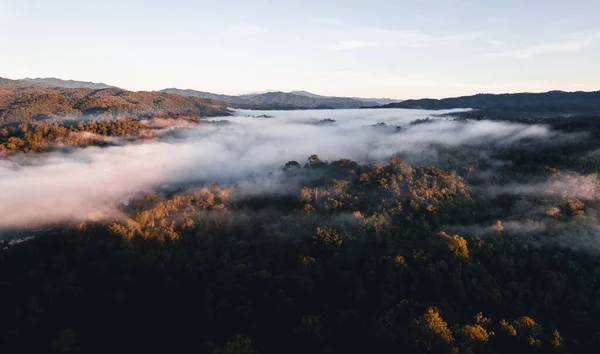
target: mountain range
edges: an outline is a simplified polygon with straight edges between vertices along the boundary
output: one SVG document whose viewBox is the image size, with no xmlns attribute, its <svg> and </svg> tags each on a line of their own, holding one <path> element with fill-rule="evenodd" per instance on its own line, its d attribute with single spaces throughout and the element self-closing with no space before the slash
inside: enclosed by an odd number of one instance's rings
<svg viewBox="0 0 600 354">
<path fill-rule="evenodd" d="M 379 105 L 383 105 L 393 103 L 401 102 L 402 100 L 393 99 L 389 98 L 368 98 L 352 97 L 348 97 L 350 98 L 361 101 L 371 102 L 375 102 Z M 310 97 L 321 98 L 326 98 L 331 96 L 325 96 L 316 94 L 306 91 L 291 91 L 290 93 L 292 94 Z"/>
<path fill-rule="evenodd" d="M 587 114 L 600 114 L 600 91 L 587 92 L 579 91 L 574 92 L 558 91 L 550 91 L 541 93 L 517 93 L 495 94 L 478 94 L 474 95 L 440 99 L 421 99 L 411 100 L 370 107 L 374 108 L 393 108 L 416 109 L 427 109 L 434 110 L 460 108 L 473 108 L 490 118 L 535 117 L 543 118 Z"/>
<path fill-rule="evenodd" d="M 541 93 L 482 94 L 440 99 L 413 99 L 402 101 L 387 99 L 325 96 L 299 90 L 288 92 L 275 91 L 240 95 L 226 95 L 188 89 L 169 88 L 158 91 L 145 93 L 154 95 L 173 94 L 190 98 L 209 99 L 219 101 L 218 105 L 228 105 L 235 108 L 254 109 L 317 109 L 386 108 L 425 109 L 434 110 L 460 108 L 472 108 L 477 111 L 471 114 L 497 119 L 507 119 L 527 117 L 536 117 L 543 118 L 600 113 L 600 91 L 590 92 L 576 92 L 552 91 Z M 117 88 L 108 84 L 51 78 L 27 78 L 20 80 L 0 79 L 0 86 L 8 86 L 104 90 Z"/>
<path fill-rule="evenodd" d="M 271 109 L 330 109 L 359 108 L 369 106 L 377 106 L 395 102 L 399 102 L 399 100 L 384 98 L 335 97 L 319 95 L 305 91 L 282 92 L 278 91 L 237 95 L 226 95 L 188 89 L 168 88 L 155 92 L 164 93 L 171 93 L 191 97 L 207 98 L 222 101 L 229 103 L 238 108 Z M 117 87 L 108 84 L 73 80 L 66 80 L 55 78 L 26 78 L 19 80 L 9 80 L 13 84 L 18 84 L 24 86 L 37 86 L 50 87 L 104 89 Z"/>
<path fill-rule="evenodd" d="M 108 85 L 103 83 L 98 83 L 81 81 L 71 80 L 64 80 L 56 78 L 25 78 L 20 80 L 11 80 L 23 85 L 28 86 L 60 87 L 65 88 L 83 88 L 100 89 L 115 88 L 115 86 Z"/>
<path fill-rule="evenodd" d="M 187 96 L 216 99 L 237 105 L 241 108 L 260 107 L 266 107 L 274 105 L 308 109 L 341 109 L 360 108 L 368 106 L 376 106 L 392 102 L 398 102 L 398 100 L 384 99 L 369 99 L 349 97 L 342 97 L 324 96 L 304 91 L 283 92 L 279 91 L 252 94 L 238 95 L 223 95 L 200 91 L 186 89 L 168 88 L 157 92 L 173 93 Z"/>
</svg>

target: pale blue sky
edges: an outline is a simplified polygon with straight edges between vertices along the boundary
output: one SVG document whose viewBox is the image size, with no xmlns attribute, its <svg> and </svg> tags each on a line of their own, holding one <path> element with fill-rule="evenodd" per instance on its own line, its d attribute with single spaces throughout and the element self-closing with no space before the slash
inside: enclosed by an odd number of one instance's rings
<svg viewBox="0 0 600 354">
<path fill-rule="evenodd" d="M 543 91 L 555 89 L 572 90 L 600 90 L 600 23 L 597 18 L 600 11 L 600 1 L 594 0 L 424 0 L 268 1 L 108 0 L 0 0 L 0 76 L 9 78 L 50 77 L 102 82 L 134 90 L 155 90 L 167 87 L 187 88 L 231 94 L 271 90 L 308 90 L 316 93 L 333 95 L 405 98 L 453 96 L 483 92 Z"/>
</svg>

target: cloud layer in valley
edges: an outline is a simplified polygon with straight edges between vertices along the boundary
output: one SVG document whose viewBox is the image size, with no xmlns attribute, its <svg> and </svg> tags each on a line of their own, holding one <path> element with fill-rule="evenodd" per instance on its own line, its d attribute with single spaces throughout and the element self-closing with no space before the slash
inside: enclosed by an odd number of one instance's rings
<svg viewBox="0 0 600 354">
<path fill-rule="evenodd" d="M 522 141 L 551 141 L 558 137 L 545 126 L 513 124 L 487 121 L 465 123 L 443 118 L 433 123 L 410 125 L 413 120 L 448 112 L 416 110 L 375 110 L 237 111 L 234 117 L 223 118 L 233 122 L 224 126 L 204 124 L 179 130 L 172 130 L 161 139 L 152 142 L 127 144 L 102 148 L 93 147 L 65 152 L 19 155 L 0 161 L 0 228 L 32 226 L 50 222 L 81 219 L 102 213 L 112 213 L 117 205 L 139 191 L 148 191 L 166 184 L 219 182 L 224 183 L 241 183 L 251 176 L 266 176 L 270 173 L 280 171 L 282 165 L 291 160 L 303 163 L 310 154 L 318 154 L 323 161 L 347 158 L 360 162 L 385 161 L 393 154 L 399 154 L 409 161 L 427 155 L 432 145 L 454 147 L 462 145 L 505 146 Z M 246 183 L 246 189 L 256 189 L 262 192 L 275 188 L 266 181 L 262 189 L 255 183 Z M 263 114 L 275 116 L 272 118 L 252 118 Z M 383 121 L 387 126 L 372 126 Z M 320 122 L 327 118 L 336 122 Z"/>
</svg>

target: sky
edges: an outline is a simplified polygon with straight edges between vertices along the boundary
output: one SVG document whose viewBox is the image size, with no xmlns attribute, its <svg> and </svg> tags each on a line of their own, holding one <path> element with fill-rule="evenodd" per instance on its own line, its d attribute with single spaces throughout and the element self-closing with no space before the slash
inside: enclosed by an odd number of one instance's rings
<svg viewBox="0 0 600 354">
<path fill-rule="evenodd" d="M 449 97 L 476 93 L 537 92 L 558 89 L 571 91 L 600 89 L 600 24 L 597 19 L 600 0 L 402 0 L 286 1 L 122 0 L 0 0 L 0 77 L 15 79 L 27 77 L 53 77 L 105 83 L 132 90 L 156 90 L 173 87 L 229 94 L 270 91 L 305 90 L 325 95 L 396 98 Z"/>
</svg>

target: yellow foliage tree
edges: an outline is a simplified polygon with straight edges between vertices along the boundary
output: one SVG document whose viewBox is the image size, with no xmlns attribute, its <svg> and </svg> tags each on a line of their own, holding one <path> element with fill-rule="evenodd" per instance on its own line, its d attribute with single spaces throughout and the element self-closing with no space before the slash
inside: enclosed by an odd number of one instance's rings
<svg viewBox="0 0 600 354">
<path fill-rule="evenodd" d="M 460 259 L 466 259 L 469 257 L 469 253 L 467 245 L 467 241 L 462 237 L 457 235 L 451 236 L 446 233 L 442 231 L 437 234 L 437 235 L 447 247 L 450 252 L 456 257 Z"/>
<path fill-rule="evenodd" d="M 430 307 L 427 312 L 415 320 L 414 327 L 417 332 L 417 339 L 418 343 L 424 346 L 429 352 L 434 346 L 438 346 L 442 348 L 448 348 L 452 346 L 454 339 L 450 330 L 447 324 L 441 316 L 438 309 L 435 307 Z"/>
</svg>

